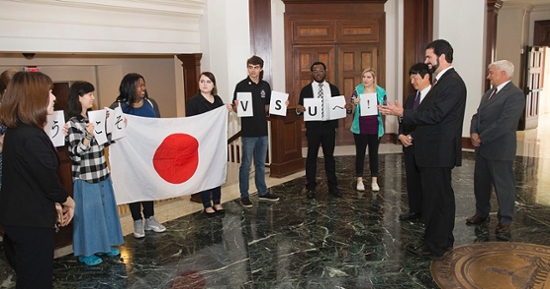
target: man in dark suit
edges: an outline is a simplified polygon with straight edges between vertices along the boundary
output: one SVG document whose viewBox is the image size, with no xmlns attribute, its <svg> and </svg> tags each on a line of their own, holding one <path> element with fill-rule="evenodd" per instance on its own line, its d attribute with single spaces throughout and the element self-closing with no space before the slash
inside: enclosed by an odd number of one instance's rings
<svg viewBox="0 0 550 289">
<path fill-rule="evenodd" d="M 400 216 L 400 221 L 414 221 L 421 218 L 422 206 L 422 190 L 420 170 L 416 164 L 414 157 L 414 135 L 415 125 L 406 125 L 401 122 L 399 124 L 399 139 L 403 147 L 407 184 L 407 188 L 409 208 L 409 212 Z M 416 91 L 408 96 L 404 105 L 404 109 L 408 109 L 417 110 L 422 101 L 431 89 L 431 79 L 432 75 L 428 66 L 424 63 L 417 63 L 410 68 L 409 73 L 411 83 Z"/>
<path fill-rule="evenodd" d="M 337 179 L 335 171 L 335 163 L 334 154 L 336 131 L 338 124 L 338 120 L 329 120 L 329 98 L 340 95 L 338 88 L 325 80 L 326 74 L 326 65 L 321 62 L 314 62 L 310 69 L 312 73 L 313 81 L 301 89 L 299 103 L 296 109 L 297 114 L 301 114 L 305 111 L 304 102 L 304 98 L 320 98 L 322 105 L 321 112 L 322 121 L 306 121 L 306 136 L 308 140 L 308 152 L 306 162 L 307 198 L 314 199 L 316 192 L 316 166 L 319 146 L 322 145 L 325 164 L 325 169 L 328 182 L 329 193 L 340 198 L 341 194 L 337 186 Z"/>
<path fill-rule="evenodd" d="M 508 232 L 514 216 L 515 193 L 515 183 L 513 167 L 513 161 L 516 155 L 516 129 L 525 105 L 524 93 L 510 81 L 514 70 L 513 64 L 505 59 L 490 64 L 487 79 L 489 79 L 493 88 L 485 93 L 476 114 L 472 117 L 470 130 L 472 143 L 476 149 L 476 160 L 474 176 L 474 189 L 476 200 L 476 214 L 466 220 L 467 224 L 475 225 L 483 223 L 488 220 L 491 207 L 490 199 L 493 185 L 495 188 L 497 199 L 499 203 L 497 233 L 503 233 Z"/>
<path fill-rule="evenodd" d="M 404 124 L 417 126 L 414 133 L 414 151 L 416 164 L 420 168 L 423 192 L 422 216 L 425 220 L 425 229 L 424 244 L 418 246 L 408 245 L 407 249 L 410 253 L 435 260 L 441 260 L 445 252 L 451 250 L 454 244 L 454 238 L 453 234 L 455 214 L 455 202 L 454 193 L 451 183 L 453 167 L 461 165 L 461 140 L 466 98 L 466 87 L 462 79 L 452 66 L 453 50 L 450 44 L 445 40 L 440 39 L 432 42 L 426 47 L 425 62 L 435 74 L 434 85 L 416 111 L 411 109 L 404 109 L 397 101 L 394 105 L 389 102 L 387 106 L 379 106 L 381 113 L 401 116 Z"/>
</svg>

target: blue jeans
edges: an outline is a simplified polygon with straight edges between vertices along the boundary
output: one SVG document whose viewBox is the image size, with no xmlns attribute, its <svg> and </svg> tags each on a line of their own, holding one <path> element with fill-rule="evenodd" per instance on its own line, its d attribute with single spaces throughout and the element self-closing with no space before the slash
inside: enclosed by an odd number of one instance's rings
<svg viewBox="0 0 550 289">
<path fill-rule="evenodd" d="M 255 184 L 260 196 L 267 194 L 267 189 L 265 181 L 265 165 L 268 143 L 268 136 L 263 136 L 261 137 L 242 137 L 242 158 L 239 170 L 239 186 L 241 198 L 249 196 L 249 180 L 250 166 L 252 162 L 252 157 L 254 154 L 255 176 Z"/>
</svg>

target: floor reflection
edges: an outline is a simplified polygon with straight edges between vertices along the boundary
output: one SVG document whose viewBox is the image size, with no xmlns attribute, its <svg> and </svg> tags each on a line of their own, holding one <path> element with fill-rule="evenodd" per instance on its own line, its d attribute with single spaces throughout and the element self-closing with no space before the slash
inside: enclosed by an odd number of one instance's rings
<svg viewBox="0 0 550 289">
<path fill-rule="evenodd" d="M 168 231 L 162 234 L 148 234 L 144 239 L 136 240 L 130 235 L 125 238 L 121 258 L 109 259 L 99 266 L 90 268 L 82 265 L 71 255 L 55 260 L 55 288 L 393 288 L 438 288 L 430 274 L 430 262 L 405 253 L 405 244 L 419 241 L 423 233 L 422 225 L 414 223 L 403 223 L 398 220 L 399 214 L 406 210 L 407 203 L 402 154 L 380 155 L 379 192 L 357 193 L 354 188 L 354 158 L 350 156 L 337 157 L 338 176 L 343 198 L 328 197 L 326 181 L 321 178 L 316 200 L 307 200 L 301 191 L 305 182 L 304 177 L 270 188 L 271 192 L 282 197 L 279 203 L 258 203 L 256 195 L 252 196 L 253 208 L 244 210 L 236 200 L 225 204 L 226 214 L 207 219 L 201 212 L 167 222 Z M 516 158 L 517 200 L 515 220 L 508 235 L 495 235 L 496 213 L 492 213 L 490 222 L 484 226 L 470 227 L 465 225 L 465 218 L 474 213 L 473 179 L 474 153 L 464 152 L 463 166 L 453 170 L 453 184 L 456 196 L 455 246 L 476 242 L 497 241 L 526 242 L 550 246 L 550 209 L 547 205 L 548 190 L 541 191 L 541 158 L 523 156 Z M 0 288 L 13 288 L 13 274 L 2 255 L 0 259 Z"/>
</svg>

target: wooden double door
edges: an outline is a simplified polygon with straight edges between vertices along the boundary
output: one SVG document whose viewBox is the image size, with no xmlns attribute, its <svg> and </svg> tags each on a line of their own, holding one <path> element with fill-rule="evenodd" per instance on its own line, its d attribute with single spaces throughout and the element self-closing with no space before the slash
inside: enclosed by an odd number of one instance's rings
<svg viewBox="0 0 550 289">
<path fill-rule="evenodd" d="M 385 81 L 385 33 L 384 29 L 385 25 L 384 1 L 350 1 L 346 3 L 339 1 L 310 1 L 302 1 L 282 0 L 286 3 L 285 10 L 286 89 L 290 96 L 291 106 L 297 106 L 301 89 L 312 81 L 311 65 L 318 61 L 323 62 L 327 67 L 325 79 L 339 88 L 341 94 L 345 96 L 348 101 L 356 86 L 362 82 L 361 72 L 367 68 L 373 68 L 377 73 L 377 84 L 384 87 Z M 350 145 L 354 143 L 350 129 L 353 116 L 349 114 L 346 118 L 339 120 L 339 125 L 337 139 L 337 145 Z M 304 136 L 306 126 L 302 123 L 302 146 L 307 145 L 307 140 Z"/>
<path fill-rule="evenodd" d="M 334 45 L 303 45 L 295 46 L 293 52 L 294 68 L 294 80 L 300 85 L 294 85 L 292 92 L 298 100 L 301 89 L 312 81 L 312 74 L 310 70 L 311 64 L 318 61 L 325 63 L 327 67 L 326 74 L 326 80 L 339 88 L 341 94 L 345 96 L 347 102 L 350 98 L 356 86 L 362 82 L 361 72 L 366 68 L 374 68 L 377 72 L 379 67 L 378 44 L 336 44 Z M 354 140 L 350 130 L 353 115 L 349 114 L 346 118 L 339 120 L 339 124 L 337 138 L 337 145 L 348 145 L 353 144 Z M 302 140 L 304 147 L 307 143 L 307 139 L 303 136 Z M 305 125 L 302 130 L 305 131 Z"/>
</svg>

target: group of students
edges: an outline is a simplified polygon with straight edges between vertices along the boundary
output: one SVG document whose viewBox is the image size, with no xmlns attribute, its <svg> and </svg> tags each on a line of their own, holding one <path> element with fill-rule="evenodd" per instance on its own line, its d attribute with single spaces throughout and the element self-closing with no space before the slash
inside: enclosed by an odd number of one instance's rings
<svg viewBox="0 0 550 289">
<path fill-rule="evenodd" d="M 53 114 L 56 97 L 52 94 L 53 82 L 46 74 L 9 70 L 1 74 L 2 102 L 0 106 L 0 123 L 4 132 L 1 137 L 3 152 L 3 172 L 0 195 L 0 221 L 5 231 L 3 238 L 5 255 L 17 274 L 17 288 L 52 288 L 54 238 L 53 226 L 65 226 L 73 219 L 73 249 L 80 262 L 90 266 L 98 265 L 103 262 L 102 256 L 118 256 L 121 250 L 116 247 L 124 242 L 114 193 L 103 149 L 112 142 L 109 134 L 107 144 L 99 144 L 94 136 L 94 124 L 89 122 L 87 113 L 94 105 L 94 87 L 90 82 L 76 81 L 70 86 L 65 114 L 67 122 L 65 129 L 67 147 L 72 165 L 73 190 L 74 200 L 56 177 L 60 164 L 57 151 L 44 129 L 48 115 Z M 120 105 L 124 113 L 150 117 L 160 117 L 156 103 L 147 97 L 144 78 L 140 74 L 131 73 L 124 77 L 120 86 L 120 94 L 113 106 Z M 142 224 L 140 237 L 144 236 L 143 230 L 162 232 L 167 229 L 155 220 L 152 201 L 130 204 L 135 224 Z M 146 225 L 143 226 L 140 210 L 142 205 Z"/>
</svg>

